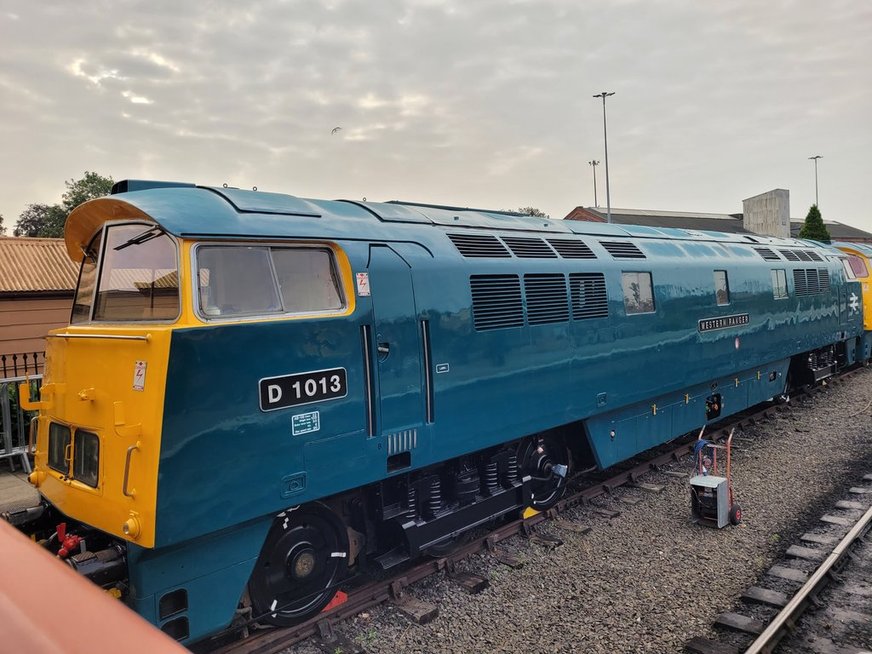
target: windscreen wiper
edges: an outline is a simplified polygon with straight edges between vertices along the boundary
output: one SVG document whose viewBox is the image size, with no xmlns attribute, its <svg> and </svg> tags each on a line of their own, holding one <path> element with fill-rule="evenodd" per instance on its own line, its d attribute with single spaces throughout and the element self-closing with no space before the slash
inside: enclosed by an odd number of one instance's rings
<svg viewBox="0 0 872 654">
<path fill-rule="evenodd" d="M 144 243 L 165 234 L 165 232 L 160 226 L 155 226 L 138 235 L 131 238 L 125 242 L 113 248 L 114 251 L 119 251 L 127 247 Z"/>
</svg>

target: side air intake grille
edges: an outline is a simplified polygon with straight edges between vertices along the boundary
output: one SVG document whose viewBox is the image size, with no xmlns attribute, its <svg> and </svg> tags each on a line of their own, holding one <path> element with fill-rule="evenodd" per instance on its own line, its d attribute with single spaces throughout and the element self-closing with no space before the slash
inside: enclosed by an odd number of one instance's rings
<svg viewBox="0 0 872 654">
<path fill-rule="evenodd" d="M 512 237 L 502 237 L 503 241 L 518 258 L 557 258 L 556 254 L 542 239 L 536 238 Z"/>
<path fill-rule="evenodd" d="M 755 247 L 754 250 L 765 260 L 771 261 L 772 260 L 780 260 L 780 258 L 776 252 L 769 248 L 761 247 Z"/>
<path fill-rule="evenodd" d="M 569 277 L 572 314 L 573 319 L 579 320 L 604 317 L 608 317 L 608 302 L 604 274 L 600 273 L 571 273 Z"/>
<path fill-rule="evenodd" d="M 806 279 L 805 270 L 800 269 L 793 270 L 795 291 L 797 296 L 804 296 L 809 294 L 808 287 Z"/>
<path fill-rule="evenodd" d="M 830 286 L 829 274 L 826 269 L 798 269 L 794 271 L 794 283 L 797 296 L 810 295 L 817 294 L 829 290 Z"/>
<path fill-rule="evenodd" d="M 789 261 L 799 261 L 800 259 L 794 251 L 790 250 L 780 250 L 783 257 Z"/>
<path fill-rule="evenodd" d="M 600 243 L 615 259 L 644 259 L 646 257 L 636 245 L 628 241 L 600 241 Z"/>
<path fill-rule="evenodd" d="M 532 325 L 561 322 L 567 322 L 569 318 L 569 308 L 565 278 L 563 274 L 526 274 L 524 278 L 524 289 L 526 301 L 528 322 Z"/>
<path fill-rule="evenodd" d="M 811 261 L 823 261 L 821 257 L 815 252 L 811 251 L 805 251 Z"/>
<path fill-rule="evenodd" d="M 473 305 L 473 319 L 475 329 L 479 331 L 523 326 L 524 322 L 520 281 L 518 275 L 474 275 L 469 278 Z"/>
<path fill-rule="evenodd" d="M 463 256 L 473 258 L 507 258 L 511 256 L 504 246 L 496 237 L 489 235 L 463 234 L 448 234 L 448 237 Z"/>
<path fill-rule="evenodd" d="M 548 243 L 557 251 L 562 258 L 571 259 L 595 259 L 596 255 L 584 242 L 579 240 L 559 239 L 548 239 Z"/>
<path fill-rule="evenodd" d="M 830 284 L 829 273 L 827 269 L 818 269 L 818 276 L 820 292 L 828 292 L 830 289 Z"/>
</svg>

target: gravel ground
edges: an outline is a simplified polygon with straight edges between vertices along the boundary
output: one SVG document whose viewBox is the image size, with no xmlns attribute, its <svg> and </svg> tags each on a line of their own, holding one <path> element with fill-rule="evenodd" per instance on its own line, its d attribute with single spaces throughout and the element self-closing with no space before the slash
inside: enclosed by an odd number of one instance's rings
<svg viewBox="0 0 872 654">
<path fill-rule="evenodd" d="M 689 512 L 689 490 L 684 480 L 653 472 L 644 481 L 665 486 L 661 494 L 626 488 L 567 514 L 570 521 L 593 528 L 583 535 L 547 522 L 541 531 L 560 537 L 564 544 L 553 550 L 517 537 L 502 544 L 525 561 L 523 569 L 511 570 L 484 554 L 467 559 L 461 567 L 489 578 L 492 586 L 478 595 L 469 595 L 444 575 L 436 575 L 410 588 L 410 595 L 439 605 L 440 616 L 429 625 L 415 625 L 390 604 L 377 607 L 338 627 L 338 631 L 370 652 L 679 652 L 692 636 L 716 636 L 710 625 L 719 613 L 730 610 L 743 590 L 752 584 L 842 492 L 845 484 L 872 470 L 872 368 L 855 374 L 850 381 L 793 403 L 793 410 L 747 430 L 734 446 L 734 486 L 745 515 L 741 526 L 717 530 L 694 525 Z M 303 643 L 286 651 L 291 654 L 321 652 L 310 643 Z M 598 507 L 621 511 L 619 518 L 607 519 L 593 510 Z M 689 463 L 675 465 L 672 469 L 690 472 Z"/>
<path fill-rule="evenodd" d="M 872 646 L 872 622 L 868 619 L 872 612 L 872 541 L 867 541 L 855 550 L 856 558 L 848 561 L 847 565 L 839 572 L 839 582 L 831 585 L 820 595 L 825 608 L 804 615 L 799 619 L 797 631 L 782 642 L 779 652 L 800 653 L 819 651 L 815 646 L 820 640 L 832 642 L 841 647 L 866 648 Z"/>
</svg>

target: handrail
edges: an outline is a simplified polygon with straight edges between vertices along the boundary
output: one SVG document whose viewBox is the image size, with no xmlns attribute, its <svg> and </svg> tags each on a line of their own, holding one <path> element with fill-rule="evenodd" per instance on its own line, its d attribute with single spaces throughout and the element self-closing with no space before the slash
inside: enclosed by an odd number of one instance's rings
<svg viewBox="0 0 872 654">
<path fill-rule="evenodd" d="M 61 333 L 59 334 L 48 334 L 46 338 L 88 338 L 114 340 L 136 340 L 149 341 L 151 337 L 151 334 L 141 335 L 122 335 L 100 334 L 79 334 Z"/>
<path fill-rule="evenodd" d="M 122 488 L 123 495 L 132 498 L 135 496 L 135 489 L 132 493 L 128 491 L 129 474 L 132 455 L 134 451 L 140 449 L 140 442 L 137 442 L 135 445 L 131 445 L 127 450 L 123 477 Z"/>
<path fill-rule="evenodd" d="M 28 438 L 28 444 L 26 454 L 34 455 L 35 449 L 36 433 L 38 429 L 38 424 L 39 416 L 33 416 L 30 421 L 29 425 Z"/>
</svg>

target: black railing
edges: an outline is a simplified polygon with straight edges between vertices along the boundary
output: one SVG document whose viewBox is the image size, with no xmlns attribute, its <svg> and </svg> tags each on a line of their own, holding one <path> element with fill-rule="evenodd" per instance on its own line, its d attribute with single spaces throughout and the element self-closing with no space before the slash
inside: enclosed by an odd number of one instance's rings
<svg viewBox="0 0 872 654">
<path fill-rule="evenodd" d="M 45 356 L 44 352 L 33 352 L 31 353 L 22 353 L 6 354 L 0 355 L 0 378 L 9 378 L 40 374 L 44 368 Z"/>
</svg>

